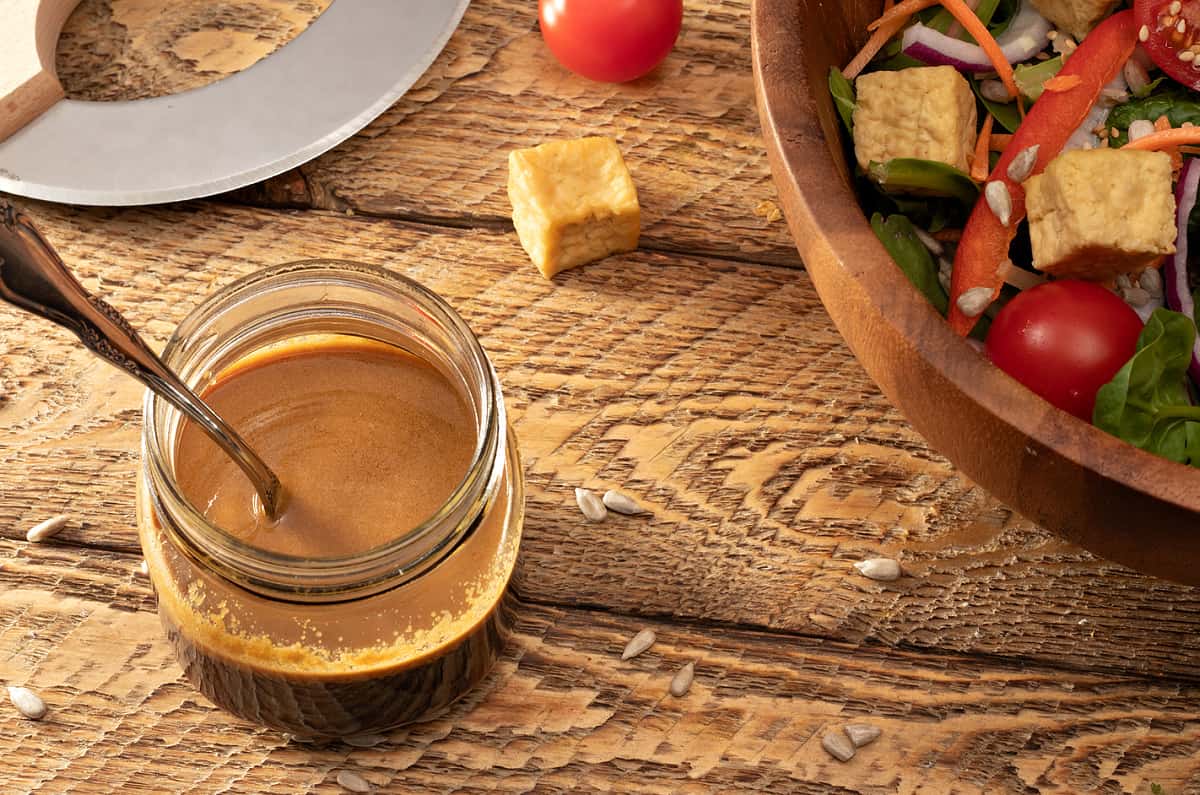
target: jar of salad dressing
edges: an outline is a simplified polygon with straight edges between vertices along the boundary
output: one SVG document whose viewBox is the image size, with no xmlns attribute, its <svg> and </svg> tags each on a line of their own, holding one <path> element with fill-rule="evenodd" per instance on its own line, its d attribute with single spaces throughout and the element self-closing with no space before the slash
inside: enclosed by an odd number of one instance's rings
<svg viewBox="0 0 1200 795">
<path fill-rule="evenodd" d="M 189 680 L 214 702 L 242 717 L 306 737 L 331 737 L 376 732 L 438 713 L 484 677 L 503 646 L 508 620 L 507 592 L 517 556 L 523 520 L 523 476 L 496 375 L 472 331 L 440 298 L 417 284 L 381 269 L 347 262 L 313 261 L 279 266 L 252 275 L 211 296 L 183 322 L 164 350 L 163 359 L 249 442 L 280 477 L 285 496 L 276 517 L 266 517 L 249 482 L 208 437 L 165 402 L 149 393 L 144 404 L 143 460 L 138 490 L 139 533 L 165 627 Z"/>
</svg>

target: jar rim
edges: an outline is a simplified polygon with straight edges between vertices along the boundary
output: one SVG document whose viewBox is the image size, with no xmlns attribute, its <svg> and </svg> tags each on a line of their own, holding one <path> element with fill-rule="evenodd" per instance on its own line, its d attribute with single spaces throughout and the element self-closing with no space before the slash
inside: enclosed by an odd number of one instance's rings
<svg viewBox="0 0 1200 795">
<path fill-rule="evenodd" d="M 410 301 L 461 345 L 469 365 L 477 371 L 479 389 L 476 446 L 464 477 L 438 510 L 421 523 L 384 543 L 350 555 L 314 558 L 273 551 L 254 546 L 207 520 L 180 490 L 168 464 L 177 435 L 164 432 L 168 419 L 179 411 L 149 390 L 143 406 L 143 454 L 151 486 L 150 495 L 161 517 L 165 501 L 188 529 L 175 528 L 186 552 L 227 578 L 271 598 L 306 602 L 357 599 L 401 585 L 435 565 L 465 539 L 493 499 L 505 463 L 506 423 L 504 404 L 495 370 L 471 328 L 445 300 L 413 279 L 378 266 L 338 259 L 309 259 L 259 269 L 206 296 L 180 323 L 164 348 L 161 359 L 175 369 L 188 341 L 204 333 L 206 326 L 247 299 L 268 289 L 295 287 L 294 280 L 329 278 L 394 293 L 397 299 Z M 434 542 L 422 550 L 419 543 L 432 537 Z"/>
</svg>

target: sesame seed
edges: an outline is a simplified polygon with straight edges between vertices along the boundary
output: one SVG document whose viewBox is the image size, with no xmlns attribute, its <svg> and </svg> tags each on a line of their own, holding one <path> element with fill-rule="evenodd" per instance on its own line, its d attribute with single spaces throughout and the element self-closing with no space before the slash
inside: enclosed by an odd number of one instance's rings
<svg viewBox="0 0 1200 795">
<path fill-rule="evenodd" d="M 1142 25 L 1139 31 L 1138 35 L 1139 41 L 1144 42 L 1148 41 L 1150 33 L 1149 29 L 1147 25 Z"/>
<path fill-rule="evenodd" d="M 1047 31 L 1046 38 L 1051 41 L 1056 39 L 1058 35 L 1058 31 L 1054 30 Z"/>
<path fill-rule="evenodd" d="M 1187 28 L 1185 19 L 1180 18 L 1175 28 L 1178 33 L 1185 33 Z"/>
<path fill-rule="evenodd" d="M 1173 1 L 1168 8 L 1168 12 L 1172 15 L 1176 15 L 1180 13 L 1182 6 L 1180 0 L 1173 0 Z"/>
<path fill-rule="evenodd" d="M 1182 61 L 1187 62 L 1193 61 L 1196 57 L 1197 53 L 1189 49 L 1178 52 L 1177 58 Z"/>
</svg>

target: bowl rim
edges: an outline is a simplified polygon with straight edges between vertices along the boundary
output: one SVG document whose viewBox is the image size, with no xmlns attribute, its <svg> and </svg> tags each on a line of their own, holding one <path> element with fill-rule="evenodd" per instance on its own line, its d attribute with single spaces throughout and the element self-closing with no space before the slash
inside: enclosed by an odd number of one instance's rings
<svg viewBox="0 0 1200 795">
<path fill-rule="evenodd" d="M 797 0 L 753 0 L 751 14 L 753 69 L 762 130 L 777 187 L 784 196 L 785 210 L 794 207 L 801 217 L 788 219 L 802 259 L 826 258 L 851 275 L 888 324 L 926 361 L 999 423 L 1034 440 L 1067 461 L 1154 499 L 1200 515 L 1200 470 L 1144 451 L 1046 402 L 991 363 L 957 334 L 903 275 L 873 233 L 845 174 L 830 154 L 828 125 L 810 117 L 803 125 L 795 121 L 812 116 L 804 99 L 831 103 L 823 74 L 819 82 L 802 75 L 803 55 L 789 66 L 796 80 L 784 81 L 766 73 L 777 65 L 772 57 L 784 51 L 800 52 L 803 24 Z M 864 241 L 867 256 L 856 255 L 852 265 L 843 253 L 845 235 L 837 230 L 853 230 Z M 810 152 L 802 170 L 790 151 L 803 141 Z M 842 147 L 841 127 L 831 130 Z M 797 227 L 811 234 L 797 234 Z"/>
</svg>

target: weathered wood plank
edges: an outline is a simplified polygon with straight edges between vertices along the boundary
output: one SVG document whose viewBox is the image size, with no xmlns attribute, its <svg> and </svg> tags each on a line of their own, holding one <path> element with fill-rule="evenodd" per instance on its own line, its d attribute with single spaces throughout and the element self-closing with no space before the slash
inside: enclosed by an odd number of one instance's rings
<svg viewBox="0 0 1200 795">
<path fill-rule="evenodd" d="M 127 582 L 133 557 L 97 556 L 83 577 L 70 561 L 2 540 L 0 558 L 31 583 L 0 592 L 0 679 L 36 688 L 51 708 L 45 720 L 36 723 L 20 718 L 6 701 L 0 701 L 0 790 L 54 793 L 116 791 L 268 793 L 339 792 L 335 774 L 348 768 L 385 791 L 619 791 L 657 793 L 757 790 L 777 793 L 986 792 L 1140 792 L 1156 782 L 1172 793 L 1200 788 L 1200 686 L 1063 671 L 953 656 L 866 648 L 794 637 L 651 622 L 660 639 L 646 654 L 625 663 L 618 659 L 623 644 L 644 623 L 609 613 L 520 605 L 514 641 L 483 685 L 442 718 L 394 733 L 375 749 L 287 744 L 280 735 L 249 726 L 213 708 L 184 681 L 153 613 L 146 581 Z M 823 733 L 859 720 L 878 724 L 884 734 L 845 765 L 834 761 L 819 747 Z M 688 695 L 676 700 L 665 693 L 672 674 L 687 661 L 696 661 L 696 679 Z M 113 584 L 107 593 L 95 587 L 92 576 Z M 36 584 L 57 581 L 52 595 Z"/>
<path fill-rule="evenodd" d="M 643 243 L 648 248 L 696 252 L 796 266 L 800 263 L 784 223 L 759 205 L 776 197 L 759 134 L 750 66 L 748 0 L 689 0 L 676 50 L 653 75 L 623 86 L 599 84 L 569 74 L 548 54 L 537 27 L 537 4 L 528 0 L 475 0 L 443 54 L 410 92 L 360 134 L 310 164 L 239 195 L 256 203 L 308 206 L 462 225 L 508 226 L 511 210 L 505 190 L 508 151 L 552 139 L 601 134 L 617 138 L 637 182 L 643 210 Z M 253 55 L 272 49 L 287 26 L 320 2 L 293 4 L 272 0 L 191 4 L 208 10 L 164 14 L 145 0 L 88 0 L 95 24 L 73 28 L 58 65 L 69 86 L 94 98 L 124 98 L 182 88 L 226 73 L 218 58 L 213 68 L 197 69 L 179 49 L 208 24 L 253 12 L 247 19 L 267 23 L 263 37 L 241 47 Z M 253 30 L 250 21 L 221 31 Z"/>
<path fill-rule="evenodd" d="M 832 329 L 803 272 L 641 252 L 571 271 L 550 283 L 537 275 L 510 234 L 437 229 L 361 217 L 272 212 L 207 204 L 155 210 L 83 211 L 32 205 L 47 235 L 82 275 L 160 343 L 204 293 L 261 265 L 312 256 L 350 257 L 387 265 L 442 292 L 476 328 L 500 371 L 523 451 L 529 482 L 529 513 L 520 593 L 527 599 L 779 629 L 836 639 L 1023 657 L 1063 666 L 1200 677 L 1200 593 L 1107 564 L 1042 532 L 995 502 L 924 445 L 872 386 Z M 30 524 L 64 510 L 78 519 L 62 540 L 134 551 L 133 488 L 137 459 L 140 389 L 47 326 L 0 306 L 0 534 L 17 539 Z M 652 519 L 615 517 L 600 525 L 582 521 L 571 494 L 576 485 L 624 488 L 654 509 Z M 854 575 L 851 562 L 878 554 L 901 558 L 908 576 L 889 585 Z"/>
<path fill-rule="evenodd" d="M 69 98 L 96 101 L 129 100 L 177 93 L 206 85 L 248 67 L 298 35 L 330 4 L 331 0 L 177 0 L 167 4 L 155 0 L 82 0 L 64 26 L 56 55 L 56 70 Z"/>
</svg>

